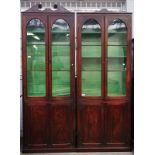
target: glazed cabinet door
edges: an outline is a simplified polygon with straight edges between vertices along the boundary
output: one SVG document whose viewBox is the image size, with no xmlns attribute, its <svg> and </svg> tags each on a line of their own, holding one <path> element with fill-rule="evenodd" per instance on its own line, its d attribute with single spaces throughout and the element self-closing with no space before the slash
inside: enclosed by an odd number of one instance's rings
<svg viewBox="0 0 155 155">
<path fill-rule="evenodd" d="M 78 121 L 77 128 L 77 143 L 78 147 L 99 147 L 102 145 L 104 130 L 104 115 L 103 106 L 104 86 L 104 79 L 103 65 L 104 61 L 103 58 L 104 45 L 103 47 L 104 39 L 104 22 L 102 18 L 96 14 L 91 15 L 89 14 L 78 14 L 77 25 L 78 28 L 77 33 L 77 123 Z"/>
<path fill-rule="evenodd" d="M 47 35 L 48 37 L 47 28 L 47 16 L 40 16 L 36 14 L 31 14 L 31 13 L 27 15 L 23 14 L 22 19 L 22 60 L 23 82 L 23 92 L 24 126 L 24 147 L 29 148 L 33 147 L 36 148 L 47 147 L 48 141 L 48 108 L 47 104 L 48 94 L 48 64 L 47 66 L 48 58 L 48 48 L 47 44 L 48 40 Z"/>
<path fill-rule="evenodd" d="M 50 15 L 49 18 L 49 74 L 49 83 L 50 87 L 49 92 L 49 107 L 50 139 L 50 143 L 51 147 L 64 148 L 73 147 L 75 143 L 75 98 L 75 71 L 74 73 L 75 68 L 74 64 L 75 60 L 74 53 L 74 14 L 69 14 L 61 15 Z"/>
<path fill-rule="evenodd" d="M 109 15 L 105 17 L 105 32 L 106 30 L 105 36 L 106 40 L 105 41 L 105 83 L 105 125 L 105 145 L 112 147 L 130 147 L 131 121 L 131 17 L 127 15 Z"/>
<path fill-rule="evenodd" d="M 129 15 L 119 14 L 95 14 L 79 13 L 77 20 L 77 81 L 77 140 L 77 144 L 80 148 L 84 147 L 93 148 L 91 147 L 109 149 L 130 148 L 131 119 L 131 18 Z"/>
</svg>

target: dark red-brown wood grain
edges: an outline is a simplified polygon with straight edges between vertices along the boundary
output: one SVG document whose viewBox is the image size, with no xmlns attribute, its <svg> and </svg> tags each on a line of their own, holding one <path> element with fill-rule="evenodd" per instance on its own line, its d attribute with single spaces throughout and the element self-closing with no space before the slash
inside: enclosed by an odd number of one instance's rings
<svg viewBox="0 0 155 155">
<path fill-rule="evenodd" d="M 23 123 L 24 129 L 23 152 L 51 152 L 92 151 L 127 151 L 131 150 L 131 95 L 131 64 L 132 60 L 131 53 L 131 14 L 127 13 L 111 13 L 106 12 L 90 13 L 78 13 L 77 16 L 77 71 L 77 80 L 75 77 L 75 32 L 74 13 L 59 11 L 56 12 L 48 10 L 44 11 L 38 11 L 33 10 L 22 13 L 22 55 L 23 95 Z M 81 96 L 81 61 L 82 63 L 81 54 L 81 29 L 84 23 L 87 19 L 95 19 L 100 24 L 101 28 L 102 72 L 102 77 L 101 96 L 90 96 L 92 97 Z M 108 25 L 115 19 L 121 19 L 126 24 L 128 32 L 127 63 L 127 72 L 126 85 L 127 91 L 126 96 L 120 97 L 107 97 L 107 52 L 108 30 Z M 26 36 L 26 27 L 29 21 L 35 18 L 41 19 L 45 27 L 46 58 L 46 97 L 27 97 L 27 80 L 26 69 L 27 65 Z M 70 49 L 71 59 L 70 63 L 71 91 L 71 95 L 67 97 L 52 97 L 52 53 L 51 44 L 52 40 L 51 33 L 52 24 L 58 19 L 64 19 L 69 24 L 70 30 L 70 38 L 71 44 Z"/>
</svg>

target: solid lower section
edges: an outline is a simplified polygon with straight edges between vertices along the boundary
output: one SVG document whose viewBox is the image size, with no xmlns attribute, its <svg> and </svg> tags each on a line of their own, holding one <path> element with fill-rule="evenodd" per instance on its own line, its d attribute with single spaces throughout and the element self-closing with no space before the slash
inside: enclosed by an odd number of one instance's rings
<svg viewBox="0 0 155 155">
<path fill-rule="evenodd" d="M 106 151 L 104 152 L 117 151 L 131 151 L 131 127 L 130 104 L 125 100 L 119 100 L 103 102 L 102 99 L 83 99 L 79 100 L 77 108 L 77 116 L 75 111 L 71 100 L 54 100 L 50 103 L 36 101 L 26 105 L 24 108 L 24 127 L 23 152 L 89 152 L 89 151 L 93 152 Z"/>
</svg>

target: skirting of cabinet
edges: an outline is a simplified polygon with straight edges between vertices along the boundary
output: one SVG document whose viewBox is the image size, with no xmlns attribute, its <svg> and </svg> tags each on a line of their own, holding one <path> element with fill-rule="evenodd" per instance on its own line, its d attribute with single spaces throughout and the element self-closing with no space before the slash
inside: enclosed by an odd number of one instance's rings
<svg viewBox="0 0 155 155">
<path fill-rule="evenodd" d="M 98 148 L 97 147 L 93 148 L 35 148 L 37 149 L 33 148 L 32 149 L 28 148 L 23 148 L 22 151 L 24 153 L 33 153 L 48 152 L 128 152 L 132 151 L 132 147 L 102 147 Z"/>
</svg>

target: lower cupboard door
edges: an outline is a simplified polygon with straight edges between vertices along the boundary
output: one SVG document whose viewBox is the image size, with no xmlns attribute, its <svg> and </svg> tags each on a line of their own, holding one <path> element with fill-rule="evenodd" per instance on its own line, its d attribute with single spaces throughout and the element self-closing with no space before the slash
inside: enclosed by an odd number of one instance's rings
<svg viewBox="0 0 155 155">
<path fill-rule="evenodd" d="M 66 148 L 75 147 L 75 135 L 74 133 L 75 129 L 74 114 L 75 116 L 74 110 L 72 106 L 72 103 L 68 101 L 53 101 L 50 107 L 50 141 L 51 147 L 56 148 Z"/>
<path fill-rule="evenodd" d="M 115 104 L 111 103 L 106 104 L 98 100 L 92 101 L 94 100 L 88 100 L 86 101 L 82 101 L 82 102 L 78 104 L 78 128 L 77 135 L 78 148 L 92 148 L 90 149 L 97 148 L 109 149 L 113 150 L 114 149 L 119 150 L 124 149 L 128 149 L 132 146 L 130 145 L 131 137 L 130 132 L 131 126 L 130 111 L 129 104 L 127 103 L 119 103 Z"/>
<path fill-rule="evenodd" d="M 29 105 L 28 104 L 25 108 L 24 123 L 24 146 L 30 148 L 36 148 L 47 147 L 48 141 L 48 110 L 46 105 L 44 104 L 39 104 L 39 106 L 37 102 L 37 104 Z"/>
<path fill-rule="evenodd" d="M 77 137 L 78 147 L 98 147 L 102 146 L 102 143 L 104 131 L 103 111 L 103 107 L 100 101 L 94 101 L 88 100 L 90 101 L 85 101 L 80 103 L 78 106 L 78 125 Z"/>
<path fill-rule="evenodd" d="M 130 132 L 131 124 L 129 108 L 127 103 L 123 103 L 121 104 L 116 105 L 114 104 L 107 104 L 105 110 L 105 125 L 106 129 L 105 133 L 106 137 L 105 145 L 111 147 L 119 147 L 130 146 Z"/>
</svg>

